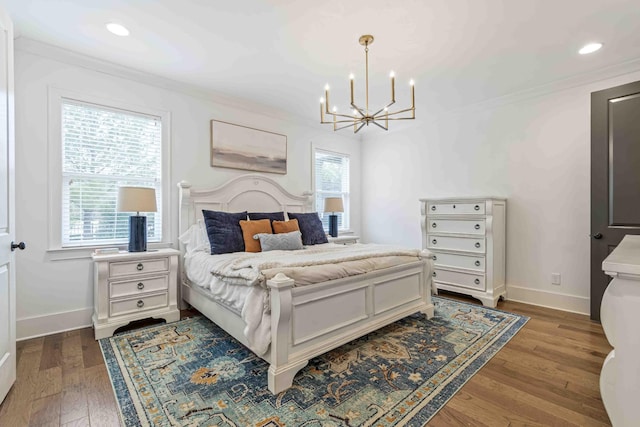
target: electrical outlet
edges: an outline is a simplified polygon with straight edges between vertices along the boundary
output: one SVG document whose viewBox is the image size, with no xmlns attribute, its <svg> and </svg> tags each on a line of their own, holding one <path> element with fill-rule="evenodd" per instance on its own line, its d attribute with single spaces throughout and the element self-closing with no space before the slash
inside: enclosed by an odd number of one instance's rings
<svg viewBox="0 0 640 427">
<path fill-rule="evenodd" d="M 551 276 L 551 283 L 554 285 L 560 285 L 561 283 L 561 274 L 559 273 L 552 273 Z"/>
</svg>

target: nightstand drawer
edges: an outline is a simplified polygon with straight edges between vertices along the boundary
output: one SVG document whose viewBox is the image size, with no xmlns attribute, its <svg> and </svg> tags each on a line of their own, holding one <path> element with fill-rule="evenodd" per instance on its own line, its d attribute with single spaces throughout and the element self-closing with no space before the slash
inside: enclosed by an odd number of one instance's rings
<svg viewBox="0 0 640 427">
<path fill-rule="evenodd" d="M 449 220 L 428 218 L 427 223 L 429 227 L 429 232 L 436 233 L 453 233 L 472 234 L 485 235 L 485 222 L 483 218 L 478 220 Z"/>
<path fill-rule="evenodd" d="M 485 279 L 484 275 L 476 275 L 465 273 L 443 270 L 436 268 L 433 273 L 433 280 L 437 283 L 441 283 L 474 289 L 485 291 Z"/>
<path fill-rule="evenodd" d="M 110 289 L 109 296 L 111 298 L 116 298 L 136 295 L 140 294 L 168 290 L 169 278 L 167 274 L 162 276 L 122 282 L 111 282 L 109 285 Z"/>
<path fill-rule="evenodd" d="M 164 293 L 136 298 L 123 300 L 114 300 L 110 301 L 110 316 L 119 316 L 164 307 L 168 305 L 168 295 L 166 291 Z"/>
<path fill-rule="evenodd" d="M 169 258 L 159 258 L 155 259 L 147 259 L 136 261 L 112 262 L 109 265 L 109 277 L 113 278 L 126 276 L 169 271 Z"/>
<path fill-rule="evenodd" d="M 470 215 L 474 214 L 483 215 L 485 212 L 485 202 L 471 203 L 448 203 L 444 202 L 428 203 L 426 215 L 434 214 L 443 215 L 450 215 L 454 214 L 465 215 Z"/>
</svg>

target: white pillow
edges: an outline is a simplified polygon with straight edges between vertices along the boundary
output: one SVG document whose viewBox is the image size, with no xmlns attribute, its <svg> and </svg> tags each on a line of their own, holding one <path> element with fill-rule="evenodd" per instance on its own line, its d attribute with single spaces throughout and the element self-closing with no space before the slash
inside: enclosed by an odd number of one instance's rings
<svg viewBox="0 0 640 427">
<path fill-rule="evenodd" d="M 185 247 L 185 252 L 188 254 L 193 252 L 202 251 L 210 253 L 210 245 L 206 231 L 206 228 L 203 220 L 199 220 L 196 224 L 191 225 L 186 232 L 179 236 L 179 240 Z"/>
</svg>

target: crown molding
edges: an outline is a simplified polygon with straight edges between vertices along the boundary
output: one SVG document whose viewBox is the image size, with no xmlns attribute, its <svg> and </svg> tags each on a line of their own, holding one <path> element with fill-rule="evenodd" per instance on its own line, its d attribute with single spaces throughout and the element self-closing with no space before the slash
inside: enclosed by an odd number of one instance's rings
<svg viewBox="0 0 640 427">
<path fill-rule="evenodd" d="M 19 37 L 14 40 L 16 50 L 87 69 L 92 71 L 149 85 L 176 92 L 228 107 L 242 110 L 280 120 L 293 122 L 311 127 L 317 123 L 306 117 L 253 101 L 236 97 L 207 88 L 178 81 L 146 72 L 120 65 L 94 57 L 69 50 L 25 37 Z"/>
<path fill-rule="evenodd" d="M 325 127 L 319 127 L 316 121 L 304 116 L 246 99 L 236 97 L 207 88 L 182 82 L 120 65 L 104 60 L 24 37 L 17 37 L 14 43 L 15 49 L 21 51 L 101 73 L 184 94 L 200 99 L 232 108 L 238 109 L 273 118 L 307 126 L 324 133 L 329 133 Z M 425 113 L 424 122 L 433 122 L 442 117 L 476 112 L 517 103 L 609 79 L 640 71 L 640 57 L 631 60 L 554 81 L 541 85 L 445 111 Z M 355 139 L 362 141 L 368 140 L 364 135 L 359 135 Z"/>
<path fill-rule="evenodd" d="M 527 101 L 533 99 L 568 90 L 597 83 L 598 82 L 611 79 L 636 72 L 640 72 L 640 58 L 631 60 L 590 71 L 529 88 L 524 90 L 513 92 L 504 96 L 496 97 L 450 110 L 437 115 L 431 119 L 436 120 L 438 117 L 462 114 L 497 108 L 508 105 Z"/>
</svg>

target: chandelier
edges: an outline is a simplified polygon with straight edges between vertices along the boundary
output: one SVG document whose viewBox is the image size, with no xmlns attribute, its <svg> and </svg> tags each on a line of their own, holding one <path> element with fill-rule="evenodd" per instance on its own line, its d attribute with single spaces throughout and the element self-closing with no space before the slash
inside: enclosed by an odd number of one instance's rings
<svg viewBox="0 0 640 427">
<path fill-rule="evenodd" d="M 351 114 L 339 114 L 336 106 L 329 110 L 330 99 L 329 96 L 329 85 L 325 85 L 325 97 L 320 99 L 320 115 L 322 124 L 333 124 L 334 131 L 340 130 L 353 126 L 355 134 L 365 125 L 373 124 L 387 131 L 390 120 L 410 120 L 415 119 L 415 102 L 414 81 L 410 80 L 409 84 L 411 88 L 411 107 L 392 112 L 388 109 L 395 103 L 395 74 L 392 70 L 390 74 L 391 94 L 391 101 L 383 107 L 377 110 L 371 110 L 369 107 L 369 87 L 368 46 L 373 43 L 374 39 L 373 35 L 364 35 L 359 38 L 359 43 L 365 47 L 365 103 L 364 108 L 357 105 L 354 100 L 354 77 L 353 73 L 349 75 L 350 83 L 350 104 L 352 108 Z M 333 118 L 325 122 L 325 116 Z"/>
</svg>

